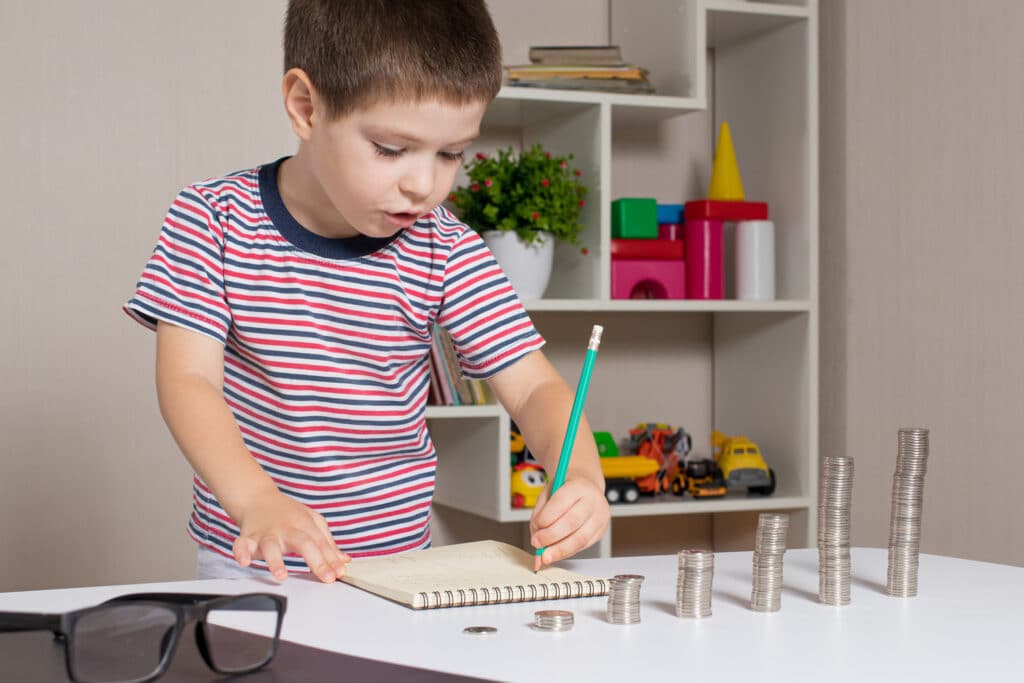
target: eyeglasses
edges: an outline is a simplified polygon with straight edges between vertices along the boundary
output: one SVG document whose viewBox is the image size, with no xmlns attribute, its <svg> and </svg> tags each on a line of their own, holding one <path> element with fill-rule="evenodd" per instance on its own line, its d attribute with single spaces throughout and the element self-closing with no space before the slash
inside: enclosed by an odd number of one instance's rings
<svg viewBox="0 0 1024 683">
<path fill-rule="evenodd" d="M 144 683 L 154 680 L 166 672 L 180 636 L 187 624 L 196 621 L 195 637 L 199 652 L 210 669 L 222 674 L 239 674 L 254 671 L 266 665 L 275 655 L 287 602 L 284 596 L 266 593 L 218 595 L 164 593 L 146 593 L 119 596 L 98 605 L 61 614 L 0 612 L 0 632 L 50 630 L 63 642 L 68 675 L 74 683 Z"/>
</svg>

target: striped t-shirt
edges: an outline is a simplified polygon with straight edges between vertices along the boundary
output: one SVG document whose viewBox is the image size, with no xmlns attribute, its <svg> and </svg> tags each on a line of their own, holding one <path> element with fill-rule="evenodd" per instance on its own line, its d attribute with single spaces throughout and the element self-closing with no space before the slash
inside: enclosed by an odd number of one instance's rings
<svg viewBox="0 0 1024 683">
<path fill-rule="evenodd" d="M 327 239 L 305 229 L 287 212 L 276 185 L 279 162 L 189 186 L 176 197 L 126 312 L 151 329 L 160 320 L 202 333 L 224 344 L 224 395 L 251 453 L 282 491 L 324 515 L 340 548 L 355 558 L 429 547 L 436 455 L 425 424 L 432 328 L 436 322 L 449 332 L 466 377 L 488 378 L 544 344 L 499 266 L 478 235 L 441 206 L 390 238 Z M 196 474 L 188 533 L 199 543 L 230 557 L 239 529 Z M 290 569 L 305 570 L 302 557 L 286 557 Z"/>
</svg>

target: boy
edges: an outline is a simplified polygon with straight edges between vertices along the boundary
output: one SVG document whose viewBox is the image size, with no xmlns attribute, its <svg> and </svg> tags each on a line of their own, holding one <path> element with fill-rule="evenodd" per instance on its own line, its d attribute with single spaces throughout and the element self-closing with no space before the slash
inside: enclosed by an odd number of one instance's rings
<svg viewBox="0 0 1024 683">
<path fill-rule="evenodd" d="M 264 568 L 283 581 L 288 570 L 311 571 L 325 583 L 342 576 L 349 558 L 427 548 L 436 458 L 425 424 L 430 339 L 435 321 L 450 332 L 466 376 L 486 378 L 544 466 L 554 472 L 573 395 L 539 350 L 543 343 L 503 274 L 478 236 L 439 205 L 449 193 L 466 147 L 477 137 L 483 113 L 501 85 L 501 47 L 483 0 L 291 0 L 285 25 L 284 106 L 299 143 L 294 157 L 190 186 L 180 193 L 168 213 L 157 246 L 125 311 L 157 332 L 157 389 L 162 415 L 196 474 L 188 532 L 200 546 L 200 577 L 231 575 L 239 566 Z M 565 484 L 550 501 L 542 495 L 531 521 L 531 543 L 545 547 L 544 564 L 570 556 L 598 540 L 610 516 L 593 439 L 578 437 Z"/>
</svg>

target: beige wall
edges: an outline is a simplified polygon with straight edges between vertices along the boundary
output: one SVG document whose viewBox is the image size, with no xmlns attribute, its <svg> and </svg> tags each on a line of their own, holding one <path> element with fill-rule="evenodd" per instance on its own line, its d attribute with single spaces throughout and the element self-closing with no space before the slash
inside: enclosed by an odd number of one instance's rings
<svg viewBox="0 0 1024 683">
<path fill-rule="evenodd" d="M 0 5 L 0 80 L 5 86 L 0 112 L 5 243 L 0 255 L 0 464 L 0 590 L 190 577 L 194 556 L 183 532 L 189 497 L 189 473 L 159 417 L 153 392 L 152 337 L 119 312 L 154 242 L 164 211 L 178 188 L 191 181 L 283 155 L 294 148 L 277 95 L 284 0 L 148 3 L 126 0 L 83 2 L 7 0 Z M 920 423 L 933 428 L 932 465 L 928 475 L 924 547 L 928 551 L 1024 564 L 1018 501 L 1024 466 L 1014 449 L 1022 417 L 1021 308 L 1024 280 L 1016 248 L 1022 246 L 1021 219 L 1010 207 L 1022 178 L 1022 49 L 1014 30 L 1024 23 L 1024 11 L 1014 1 L 824 1 L 822 22 L 823 280 L 823 449 L 858 457 L 855 542 L 884 546 L 896 427 Z M 476 525 L 468 515 L 449 519 L 453 534 Z M 494 7 L 499 23 L 514 15 L 503 0 Z M 623 543 L 615 552 L 651 550 Z"/>
<path fill-rule="evenodd" d="M 1024 565 L 1024 458 L 1018 445 L 1024 420 L 1024 267 L 1024 212 L 1020 209 L 1024 179 L 1024 46 L 1020 39 L 1024 6 L 1016 0 L 823 0 L 821 37 L 822 247 L 821 257 L 822 363 L 821 452 L 856 457 L 853 532 L 854 544 L 886 546 L 897 428 L 922 425 L 931 428 L 930 462 L 926 479 L 922 547 L 927 552 Z"/>
</svg>

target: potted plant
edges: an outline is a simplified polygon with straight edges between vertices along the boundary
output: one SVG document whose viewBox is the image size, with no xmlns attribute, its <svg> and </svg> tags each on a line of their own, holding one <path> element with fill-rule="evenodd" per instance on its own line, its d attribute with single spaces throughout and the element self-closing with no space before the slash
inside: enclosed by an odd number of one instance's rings
<svg viewBox="0 0 1024 683">
<path fill-rule="evenodd" d="M 546 150 L 538 143 L 516 154 L 512 148 L 498 150 L 493 156 L 479 153 L 465 166 L 468 178 L 467 184 L 456 188 L 449 198 L 461 220 L 481 234 L 521 298 L 534 299 L 542 296 L 551 274 L 555 240 L 579 247 L 583 224 L 579 221 L 587 189 L 580 181 L 581 171 L 569 165 L 574 155 L 557 156 Z"/>
</svg>

